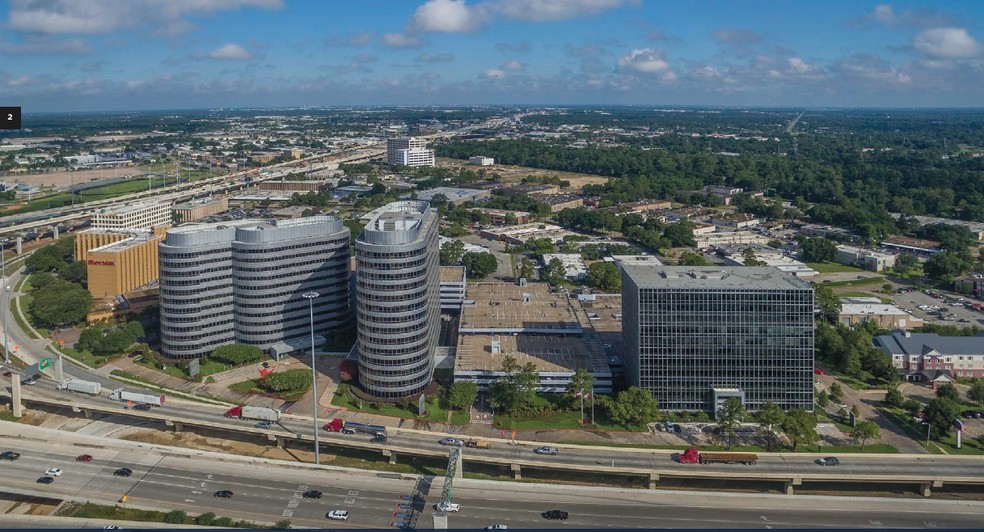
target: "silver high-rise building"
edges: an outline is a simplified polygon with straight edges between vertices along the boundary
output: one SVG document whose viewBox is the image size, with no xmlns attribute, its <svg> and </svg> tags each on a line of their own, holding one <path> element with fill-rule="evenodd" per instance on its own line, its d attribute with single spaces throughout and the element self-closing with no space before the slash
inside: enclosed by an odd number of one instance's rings
<svg viewBox="0 0 984 532">
<path fill-rule="evenodd" d="M 440 330 L 440 310 L 438 216 L 425 201 L 403 201 L 389 204 L 385 210 L 371 219 L 355 242 L 357 282 L 359 378 L 362 388 L 370 395 L 385 399 L 397 399 L 416 396 L 430 385 L 434 367 L 434 355 Z"/>
<path fill-rule="evenodd" d="M 651 391 L 663 410 L 705 411 L 713 414 L 728 397 L 738 397 L 749 411 L 756 411 L 769 400 L 786 410 L 796 408 L 813 409 L 814 331 L 814 289 L 808 282 L 770 267 L 730 267 L 644 266 L 622 265 L 624 365 L 627 383 Z"/>
<path fill-rule="evenodd" d="M 349 322 L 349 258 L 350 230 L 338 219 L 326 215 L 290 220 L 249 220 L 204 224 L 191 224 L 169 229 L 159 248 L 160 274 L 160 318 L 163 354 L 169 358 L 188 359 L 210 354 L 217 346 L 234 343 L 255 345 L 274 355 L 310 349 L 309 303 L 300 294 L 314 290 L 321 296 L 314 300 L 315 333 L 328 332 Z"/>
</svg>

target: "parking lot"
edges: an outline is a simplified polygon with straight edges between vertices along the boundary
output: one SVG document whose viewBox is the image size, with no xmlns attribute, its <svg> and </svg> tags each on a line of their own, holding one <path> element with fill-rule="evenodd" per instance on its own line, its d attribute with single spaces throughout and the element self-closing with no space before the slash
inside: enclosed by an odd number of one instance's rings
<svg viewBox="0 0 984 532">
<path fill-rule="evenodd" d="M 962 303 L 968 301 L 979 302 L 981 301 L 956 294 L 950 293 L 943 293 L 936 291 L 937 297 L 930 296 L 921 291 L 916 290 L 907 293 L 897 294 L 892 296 L 898 306 L 909 311 L 913 314 L 929 323 L 966 326 L 984 324 L 984 313 L 967 307 Z M 953 319 L 944 320 L 931 311 L 932 307 L 943 309 L 954 315 Z M 945 297 L 954 300 L 964 300 L 959 304 L 947 304 Z M 930 307 L 929 311 L 920 309 L 921 305 Z"/>
</svg>

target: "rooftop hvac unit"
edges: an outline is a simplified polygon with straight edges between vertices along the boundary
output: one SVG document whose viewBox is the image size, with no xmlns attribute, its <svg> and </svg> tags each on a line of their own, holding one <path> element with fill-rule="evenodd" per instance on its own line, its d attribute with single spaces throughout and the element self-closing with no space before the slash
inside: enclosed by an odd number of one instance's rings
<svg viewBox="0 0 984 532">
<path fill-rule="evenodd" d="M 492 355 L 501 354 L 501 345 L 500 341 L 496 340 L 495 340 L 491 342 L 491 351 Z"/>
<path fill-rule="evenodd" d="M 531 294 L 529 293 L 523 293 L 522 295 L 523 301 L 523 305 L 530 305 L 531 303 Z"/>
</svg>

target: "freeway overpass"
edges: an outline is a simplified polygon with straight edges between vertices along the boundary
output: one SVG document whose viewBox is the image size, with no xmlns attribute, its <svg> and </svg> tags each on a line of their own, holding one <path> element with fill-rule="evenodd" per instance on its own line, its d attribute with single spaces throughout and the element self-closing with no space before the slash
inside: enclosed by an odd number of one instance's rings
<svg viewBox="0 0 984 532">
<path fill-rule="evenodd" d="M 674 451 L 645 449 L 549 444 L 561 448 L 558 456 L 538 456 L 531 451 L 541 444 L 532 441 L 514 442 L 494 438 L 492 448 L 485 450 L 466 449 L 462 456 L 464 464 L 508 467 L 519 479 L 525 469 L 583 472 L 648 478 L 650 488 L 656 488 L 661 480 L 699 480 L 718 479 L 778 483 L 790 494 L 799 486 L 820 486 L 831 483 L 870 484 L 899 484 L 916 486 L 923 495 L 930 496 L 932 489 L 948 485 L 984 485 L 984 457 L 974 456 L 882 455 L 868 454 L 842 455 L 839 467 L 821 467 L 812 462 L 818 455 L 802 454 L 761 454 L 757 466 L 678 464 L 673 459 Z M 45 391 L 40 384 L 23 394 L 25 403 L 69 408 L 87 415 L 106 414 L 158 421 L 179 431 L 186 427 L 199 427 L 264 436 L 282 446 L 285 440 L 312 442 L 311 419 L 305 416 L 285 415 L 280 425 L 267 429 L 255 428 L 254 422 L 224 418 L 225 407 L 170 400 L 165 407 L 144 412 L 126 409 L 125 404 L 109 401 L 104 397 L 93 398 L 55 391 L 50 383 L 43 383 Z M 387 444 L 372 444 L 365 437 L 322 432 L 321 444 L 375 451 L 395 462 L 399 455 L 444 459 L 448 451 L 437 443 L 446 434 L 405 429 L 389 429 Z"/>
</svg>

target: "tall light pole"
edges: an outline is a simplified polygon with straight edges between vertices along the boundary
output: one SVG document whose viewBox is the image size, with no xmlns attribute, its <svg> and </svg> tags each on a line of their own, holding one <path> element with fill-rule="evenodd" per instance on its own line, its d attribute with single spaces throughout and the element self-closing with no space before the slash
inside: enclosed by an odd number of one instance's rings
<svg viewBox="0 0 984 532">
<path fill-rule="evenodd" d="M 9 305 L 9 299 L 10 287 L 6 285 L 7 281 L 5 273 L 5 265 L 6 261 L 5 252 L 5 248 L 6 242 L 4 242 L 2 247 L 0 247 L 0 269 L 2 269 L 2 284 L 0 284 L 0 289 L 2 292 L 0 299 L 0 304 L 3 308 L 0 311 L 2 314 L 2 322 L 4 338 L 4 359 L 6 364 L 10 364 L 7 322 L 7 316 Z"/>
<path fill-rule="evenodd" d="M 317 386 L 316 378 L 317 380 L 315 349 L 313 311 L 313 299 L 319 297 L 318 293 L 314 291 L 308 291 L 301 295 L 309 301 L 309 311 L 310 323 L 312 383 L 313 409 L 313 421 L 315 452 L 315 464 L 320 465 L 319 426 L 318 418 L 319 408 Z"/>
</svg>

